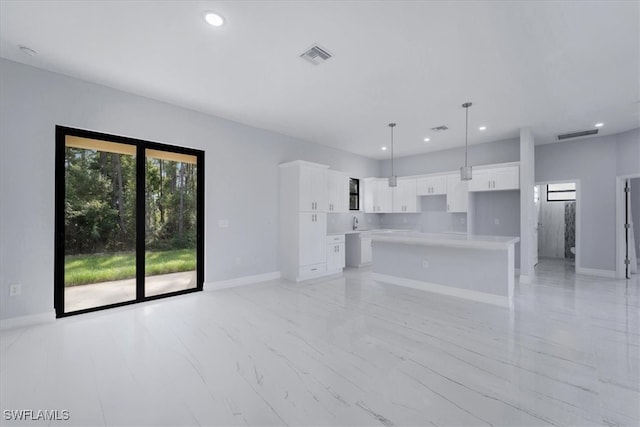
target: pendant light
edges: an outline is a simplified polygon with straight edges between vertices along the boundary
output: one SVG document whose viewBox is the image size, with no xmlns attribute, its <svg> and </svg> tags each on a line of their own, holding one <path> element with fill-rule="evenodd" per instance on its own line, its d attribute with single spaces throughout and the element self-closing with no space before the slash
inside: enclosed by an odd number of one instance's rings
<svg viewBox="0 0 640 427">
<path fill-rule="evenodd" d="M 472 106 L 472 102 L 467 102 L 461 105 L 466 111 L 465 139 L 465 164 L 460 169 L 460 177 L 462 181 L 467 181 L 472 179 L 472 167 L 468 165 L 467 159 L 468 155 L 467 150 L 468 152 L 468 108 Z"/>
<path fill-rule="evenodd" d="M 393 132 L 393 130 L 396 125 L 396 123 L 389 123 L 388 126 L 390 127 L 391 131 L 391 175 L 388 179 L 388 183 L 389 187 L 396 187 L 397 185 L 397 176 L 394 175 L 394 167 L 393 169 L 394 163 L 393 165 L 394 159 L 393 160 L 394 153 Z"/>
</svg>

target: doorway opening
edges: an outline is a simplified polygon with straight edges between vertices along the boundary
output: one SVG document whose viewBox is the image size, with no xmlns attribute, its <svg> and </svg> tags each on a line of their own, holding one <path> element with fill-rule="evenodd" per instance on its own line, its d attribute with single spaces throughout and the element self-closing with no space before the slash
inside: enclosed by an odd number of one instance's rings
<svg viewBox="0 0 640 427">
<path fill-rule="evenodd" d="M 56 209 L 55 294 L 55 310 L 59 317 L 139 302 L 166 296 L 201 290 L 203 285 L 204 235 L 204 153 L 200 151 L 117 136 L 58 126 L 56 130 Z"/>
<path fill-rule="evenodd" d="M 536 224 L 534 240 L 537 245 L 538 265 L 537 270 L 542 271 L 547 269 L 562 270 L 575 273 L 580 267 L 579 236 L 580 232 L 579 197 L 579 181 L 548 182 L 536 184 L 534 193 L 535 197 Z"/>
</svg>

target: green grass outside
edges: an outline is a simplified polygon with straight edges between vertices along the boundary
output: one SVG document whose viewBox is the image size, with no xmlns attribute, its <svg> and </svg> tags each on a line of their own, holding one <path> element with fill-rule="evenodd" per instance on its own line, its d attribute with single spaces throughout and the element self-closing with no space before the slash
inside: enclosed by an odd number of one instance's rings
<svg viewBox="0 0 640 427">
<path fill-rule="evenodd" d="M 135 260 L 135 252 L 127 253 L 65 256 L 65 287 L 110 281 L 135 278 L 136 273 Z M 158 252 L 146 252 L 145 257 L 145 275 L 148 276 L 196 270 L 196 249 L 182 249 Z"/>
</svg>

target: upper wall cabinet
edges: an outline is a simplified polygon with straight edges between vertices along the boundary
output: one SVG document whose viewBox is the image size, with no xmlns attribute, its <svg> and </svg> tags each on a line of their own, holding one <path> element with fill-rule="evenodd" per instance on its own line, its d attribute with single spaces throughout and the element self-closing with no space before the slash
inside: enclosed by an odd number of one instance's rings
<svg viewBox="0 0 640 427">
<path fill-rule="evenodd" d="M 396 187 L 392 188 L 392 201 L 393 212 L 413 213 L 418 212 L 416 178 L 398 178 Z"/>
<path fill-rule="evenodd" d="M 519 166 L 513 165 L 514 166 L 495 167 L 491 168 L 475 169 L 473 171 L 473 177 L 468 186 L 468 191 L 475 192 L 519 189 Z"/>
<path fill-rule="evenodd" d="M 365 212 L 372 213 L 389 213 L 393 212 L 393 195 L 392 190 L 388 185 L 388 178 L 367 178 L 363 180 L 364 184 L 364 200 Z"/>
<path fill-rule="evenodd" d="M 299 197 L 300 203 L 299 208 L 300 212 L 326 212 L 328 205 L 328 166 L 315 164 L 307 162 L 300 162 L 299 171 L 300 176 Z"/>
<path fill-rule="evenodd" d="M 446 175 L 447 189 L 446 197 L 447 205 L 447 212 L 452 213 L 464 213 L 468 211 L 468 181 L 461 181 L 459 172 L 455 174 Z"/>
<path fill-rule="evenodd" d="M 446 195 L 446 175 L 436 175 L 434 176 L 426 176 L 417 178 L 417 196 L 436 195 Z"/>
<path fill-rule="evenodd" d="M 297 160 L 279 165 L 281 171 L 280 175 L 281 195 L 286 193 L 286 209 L 293 212 L 326 212 L 327 208 L 328 192 L 328 177 L 327 179 L 328 166 L 304 161 Z"/>
<path fill-rule="evenodd" d="M 349 175 L 343 172 L 329 170 L 327 172 L 328 190 L 328 194 L 326 210 L 330 213 L 345 213 L 349 211 Z"/>
</svg>

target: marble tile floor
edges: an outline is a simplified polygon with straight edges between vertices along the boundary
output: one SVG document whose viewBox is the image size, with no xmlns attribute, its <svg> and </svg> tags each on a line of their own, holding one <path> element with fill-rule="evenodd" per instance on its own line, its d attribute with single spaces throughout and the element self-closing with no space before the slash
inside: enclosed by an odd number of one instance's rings
<svg viewBox="0 0 640 427">
<path fill-rule="evenodd" d="M 514 310 L 374 282 L 368 270 L 347 270 L 342 278 L 299 284 L 279 280 L 219 291 L 198 293 L 59 320 L 53 323 L 0 332 L 0 389 L 1 425 L 146 426 L 280 425 L 297 426 L 541 426 L 640 425 L 640 288 L 637 276 L 631 281 L 579 276 L 545 260 L 538 265 L 534 283 L 517 285 Z M 69 410 L 69 421 L 9 421 L 4 410 Z"/>
</svg>

